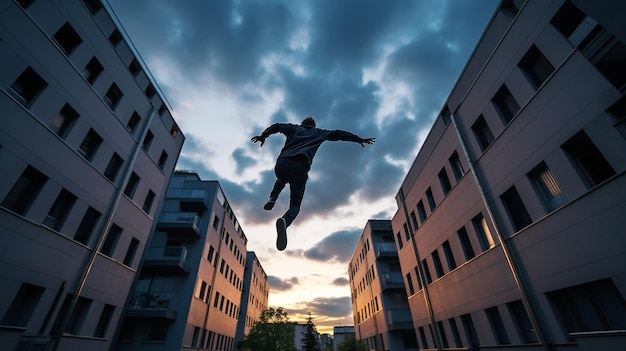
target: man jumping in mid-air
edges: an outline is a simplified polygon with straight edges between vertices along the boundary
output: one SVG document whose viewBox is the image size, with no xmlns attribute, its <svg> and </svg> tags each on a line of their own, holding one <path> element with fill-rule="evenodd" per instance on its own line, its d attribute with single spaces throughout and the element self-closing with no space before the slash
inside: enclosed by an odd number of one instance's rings
<svg viewBox="0 0 626 351">
<path fill-rule="evenodd" d="M 349 141 L 359 143 L 363 148 L 366 144 L 373 145 L 376 138 L 362 138 L 352 133 L 341 130 L 328 130 L 316 128 L 316 123 L 312 116 L 308 116 L 299 125 L 287 123 L 274 123 L 262 132 L 262 134 L 251 138 L 252 143 L 261 142 L 260 146 L 262 147 L 267 137 L 276 133 L 283 133 L 286 137 L 286 141 L 278 157 L 274 168 L 277 179 L 270 194 L 270 198 L 264 206 L 264 210 L 271 210 L 281 192 L 287 183 L 290 184 L 290 200 L 289 209 L 276 221 L 277 235 L 276 246 L 278 250 L 285 250 L 287 243 L 286 228 L 290 226 L 300 211 L 300 207 L 304 194 L 308 173 L 314 157 L 320 145 L 325 141 Z"/>
</svg>

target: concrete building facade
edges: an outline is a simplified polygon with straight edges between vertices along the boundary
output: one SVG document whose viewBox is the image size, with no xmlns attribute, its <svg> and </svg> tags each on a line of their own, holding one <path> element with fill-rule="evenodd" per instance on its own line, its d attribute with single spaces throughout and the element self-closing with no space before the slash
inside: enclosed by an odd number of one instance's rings
<svg viewBox="0 0 626 351">
<path fill-rule="evenodd" d="M 401 269 L 420 349 L 461 349 L 520 350 L 617 350 L 626 348 L 626 240 L 623 217 L 626 212 L 626 97 L 626 28 L 623 24 L 626 6 L 622 1 L 529 1 L 502 1 L 438 116 L 397 194 L 398 209 L 392 221 Z"/>
<path fill-rule="evenodd" d="M 171 179 L 157 224 L 132 292 L 123 322 L 118 333 L 115 350 L 181 350 L 186 349 L 209 350 L 235 350 L 236 345 L 238 321 L 259 312 L 261 306 L 266 306 L 269 290 L 266 277 L 255 255 L 246 251 L 247 239 L 218 182 L 201 180 L 196 172 L 176 171 Z M 247 295 L 241 292 L 254 290 L 255 307 L 251 311 Z M 250 269 L 257 274 L 246 275 L 247 258 L 251 258 L 256 268 Z M 248 305 L 248 313 L 242 313 L 244 305 Z"/>
<path fill-rule="evenodd" d="M 0 184 L 0 339 L 4 350 L 108 350 L 151 231 L 153 220 L 174 168 L 184 140 L 163 96 L 122 32 L 99 1 L 61 0 L 1 0 L 0 6 Z"/>
<path fill-rule="evenodd" d="M 354 331 L 357 339 L 362 341 L 366 346 L 368 350 L 417 350 L 417 343 L 407 299 L 407 293 L 405 288 L 390 220 L 369 220 L 360 237 L 349 266 L 349 275 L 354 323 Z"/>
<path fill-rule="evenodd" d="M 244 285 L 241 298 L 241 305 L 240 314 L 237 327 L 236 340 L 236 344 L 242 341 L 244 336 L 248 335 L 255 322 L 259 320 L 261 312 L 269 307 L 267 306 L 270 288 L 267 280 L 267 276 L 259 260 L 254 252 L 248 250 L 244 275 Z"/>
</svg>

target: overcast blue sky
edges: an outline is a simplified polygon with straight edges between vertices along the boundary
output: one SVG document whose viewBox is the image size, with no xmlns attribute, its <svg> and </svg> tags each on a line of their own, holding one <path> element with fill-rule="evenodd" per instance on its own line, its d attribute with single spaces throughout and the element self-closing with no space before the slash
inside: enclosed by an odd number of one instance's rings
<svg viewBox="0 0 626 351">
<path fill-rule="evenodd" d="M 394 197 L 420 146 L 497 6 L 499 0 L 275 0 L 208 1 L 200 0 L 107 0 L 172 106 L 172 113 L 187 138 L 177 165 L 179 169 L 197 170 L 202 179 L 219 181 L 249 240 L 248 249 L 256 252 L 269 278 L 271 286 L 270 305 L 284 307 L 293 321 L 305 322 L 309 311 L 320 331 L 332 333 L 332 325 L 353 325 L 347 274 L 348 263 L 367 219 L 391 219 L 396 210 Z M 249 140 L 273 122 L 298 123 L 307 115 L 314 116 L 320 128 L 348 130 L 363 137 L 377 137 L 376 145 L 364 147 L 349 142 L 327 142 L 320 149 L 314 161 L 300 216 L 288 230 L 289 244 L 285 252 L 276 252 L 274 221 L 287 209 L 288 191 L 283 193 L 274 210 L 269 212 L 262 209 L 274 181 L 273 164 L 285 138 L 279 134 L 268 137 L 263 149 Z"/>
</svg>

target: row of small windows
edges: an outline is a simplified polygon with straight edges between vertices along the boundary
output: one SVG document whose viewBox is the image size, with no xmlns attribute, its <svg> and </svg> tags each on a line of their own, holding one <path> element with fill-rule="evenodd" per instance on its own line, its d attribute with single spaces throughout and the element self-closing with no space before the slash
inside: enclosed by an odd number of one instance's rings
<svg viewBox="0 0 626 351">
<path fill-rule="evenodd" d="M 479 337 L 490 333 L 494 338 L 497 345 L 512 345 L 514 340 L 519 340 L 520 344 L 534 344 L 539 341 L 535 330 L 521 300 L 515 300 L 502 305 L 492 306 L 483 310 L 436 322 L 434 331 L 432 325 L 418 326 L 418 337 L 420 344 L 420 348 L 428 349 L 434 346 L 435 331 L 441 336 L 442 348 L 481 347 L 489 345 Z M 548 292 L 545 295 L 555 313 L 564 327 L 569 339 L 571 333 L 596 331 L 623 330 L 626 326 L 626 302 L 611 279 L 604 279 Z M 478 330 L 474 320 L 481 312 L 485 315 L 487 324 L 477 326 L 484 330 Z M 502 319 L 506 313 L 514 323 L 511 329 Z M 460 320 L 461 329 L 457 324 Z"/>
<path fill-rule="evenodd" d="M 48 177 L 32 166 L 27 166 L 1 203 L 1 206 L 17 214 L 24 216 L 37 197 L 40 192 L 48 181 Z M 77 197 L 68 190 L 63 188 L 59 192 L 42 222 L 44 226 L 63 234 L 68 234 L 69 229 L 63 226 L 78 201 Z M 89 246 L 93 232 L 101 218 L 101 213 L 90 206 L 85 211 L 80 224 L 75 228 L 71 237 L 82 244 Z M 100 250 L 102 254 L 112 257 L 122 233 L 122 228 L 116 224 L 112 224 Z M 132 265 L 139 243 L 137 239 L 132 237 L 122 261 L 127 267 Z M 154 197 L 150 191 L 147 196 L 153 201 Z"/>
<path fill-rule="evenodd" d="M 109 326 L 116 309 L 115 305 L 93 303 L 93 300 L 82 296 L 79 296 L 73 309 L 62 332 L 74 335 L 89 336 L 100 338 L 104 338 L 109 330 Z M 45 308 L 39 305 L 47 288 L 40 286 L 24 282 L 16 292 L 8 308 L 0 321 L 0 325 L 16 327 L 22 328 L 26 327 L 34 313 L 39 308 Z M 51 327 L 51 334 L 60 329 L 63 319 L 65 318 L 74 295 L 66 294 L 62 304 Z M 98 321 L 92 330 L 85 330 L 84 325 L 89 313 L 95 313 L 99 314 Z M 40 325 L 39 334 L 43 334 L 48 326 L 48 318 Z M 55 310 L 56 302 L 47 307 L 50 315 Z"/>
<path fill-rule="evenodd" d="M 234 338 L 209 330 L 194 326 L 193 332 L 191 336 L 189 347 L 202 349 L 215 350 L 232 350 L 234 347 Z"/>
<path fill-rule="evenodd" d="M 349 277 L 351 280 L 359 269 L 360 265 L 365 259 L 367 254 L 370 250 L 371 248 L 369 238 L 367 238 L 365 242 L 362 246 L 359 255 L 355 261 L 350 267 Z"/>
<path fill-rule="evenodd" d="M 235 244 L 234 240 L 227 231 L 224 238 L 225 244 L 226 245 L 237 260 L 240 264 L 240 265 L 245 266 L 245 256 L 241 251 L 237 245 Z"/>
<path fill-rule="evenodd" d="M 360 311 L 358 311 L 356 317 L 355 316 L 356 321 L 355 321 L 357 325 L 359 324 L 363 321 L 367 319 L 376 313 L 380 310 L 380 308 L 378 300 L 378 296 L 375 296 L 372 300 L 365 305 L 364 305 Z"/>
<path fill-rule="evenodd" d="M 365 291 L 367 287 L 371 285 L 372 281 L 374 281 L 376 277 L 376 274 L 375 269 L 373 263 L 367 270 L 365 274 L 360 281 L 359 281 L 357 286 L 353 288 L 353 298 L 355 301 L 359 294 L 360 294 Z M 354 281 L 351 282 L 354 283 Z"/>
<path fill-rule="evenodd" d="M 241 291 L 243 288 L 243 282 L 240 278 L 234 271 L 234 269 L 231 269 L 224 259 L 221 259 L 220 267 L 219 270 L 221 274 L 223 274 L 226 279 L 228 279 L 231 284 L 239 290 Z"/>
</svg>

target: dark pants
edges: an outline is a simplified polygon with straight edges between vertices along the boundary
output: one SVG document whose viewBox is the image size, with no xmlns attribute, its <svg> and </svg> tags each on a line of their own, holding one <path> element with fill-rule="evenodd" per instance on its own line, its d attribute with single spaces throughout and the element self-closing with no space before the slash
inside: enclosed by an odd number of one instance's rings
<svg viewBox="0 0 626 351">
<path fill-rule="evenodd" d="M 277 160 L 274 171 L 277 179 L 270 194 L 270 198 L 277 198 L 287 183 L 290 185 L 290 201 L 289 208 L 282 217 L 286 220 L 286 226 L 290 226 L 297 216 L 300 211 L 301 202 L 303 198 L 308 177 L 308 172 L 310 168 L 306 160 L 294 158 L 281 158 Z"/>
</svg>

